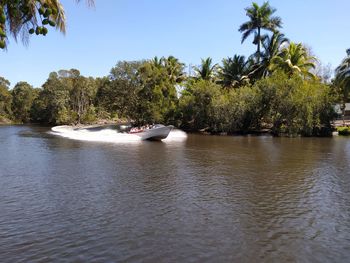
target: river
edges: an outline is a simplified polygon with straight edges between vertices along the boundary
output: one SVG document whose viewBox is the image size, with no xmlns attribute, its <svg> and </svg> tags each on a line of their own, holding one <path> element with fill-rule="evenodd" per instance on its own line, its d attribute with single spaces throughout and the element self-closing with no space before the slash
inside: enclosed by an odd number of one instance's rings
<svg viewBox="0 0 350 263">
<path fill-rule="evenodd" d="M 155 142 L 74 140 L 50 133 L 50 128 L 31 126 L 0 126 L 0 262 L 15 262 L 349 262 L 350 256 L 350 140 L 344 137 L 324 138 L 275 138 L 267 136 L 211 136 L 189 135 L 186 139 Z"/>
</svg>

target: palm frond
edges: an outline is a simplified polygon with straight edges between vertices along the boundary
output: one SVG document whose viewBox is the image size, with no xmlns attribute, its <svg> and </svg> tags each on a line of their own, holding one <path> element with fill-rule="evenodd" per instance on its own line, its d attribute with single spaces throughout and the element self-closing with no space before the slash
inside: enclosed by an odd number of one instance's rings
<svg viewBox="0 0 350 263">
<path fill-rule="evenodd" d="M 64 9 L 60 0 L 24 0 L 20 1 L 6 0 L 2 0 L 2 7 L 6 17 L 5 30 L 7 35 L 11 35 L 16 42 L 19 37 L 25 45 L 29 43 L 29 29 L 33 30 L 37 28 L 46 30 L 44 35 L 48 32 L 45 26 L 49 21 L 44 25 L 43 21 L 48 19 L 53 27 L 54 27 L 64 34 L 66 33 L 66 19 Z M 91 7 L 94 6 L 94 0 L 86 0 L 87 5 Z M 75 0 L 76 3 L 81 2 L 81 0 Z M 44 14 L 43 15 L 43 10 L 49 12 Z"/>
<path fill-rule="evenodd" d="M 248 37 L 248 36 L 254 32 L 254 30 L 248 30 L 244 32 L 242 36 L 241 43 L 243 43 Z"/>
</svg>

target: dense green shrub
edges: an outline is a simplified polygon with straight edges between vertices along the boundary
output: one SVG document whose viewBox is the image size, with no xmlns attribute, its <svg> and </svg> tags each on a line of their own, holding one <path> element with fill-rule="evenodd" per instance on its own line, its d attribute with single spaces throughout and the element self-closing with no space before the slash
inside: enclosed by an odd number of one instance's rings
<svg viewBox="0 0 350 263">
<path fill-rule="evenodd" d="M 215 115 L 213 107 L 213 103 L 221 94 L 222 87 L 210 81 L 204 80 L 199 80 L 201 81 L 189 82 L 183 92 L 179 102 L 179 111 L 181 112 L 182 128 L 189 130 L 210 130 L 214 128 L 217 122 L 215 119 Z"/>
<path fill-rule="evenodd" d="M 330 88 L 326 85 L 317 80 L 306 80 L 298 76 L 287 77 L 285 74 L 277 72 L 270 77 L 260 80 L 255 85 L 262 91 L 262 106 L 264 113 L 264 121 L 272 124 L 272 130 L 275 135 L 286 134 L 291 136 L 300 135 L 308 136 L 315 135 L 323 135 L 324 131 L 330 133 L 331 121 L 334 115 L 333 104 L 333 99 L 330 93 Z"/>
<path fill-rule="evenodd" d="M 329 134 L 331 131 L 331 122 L 334 113 L 333 108 L 333 100 L 330 94 L 330 88 L 326 85 L 317 80 L 306 80 L 298 76 L 288 76 L 283 73 L 276 73 L 271 76 L 258 81 L 253 85 L 247 85 L 237 89 L 228 90 L 210 81 L 196 81 L 188 82 L 186 87 L 180 99 L 180 105 L 179 109 L 182 114 L 182 127 L 191 130 L 204 130 L 216 133 L 221 132 L 226 132 L 231 133 L 238 132 L 245 133 L 259 130 L 263 127 L 272 127 L 272 132 L 276 135 L 283 135 L 294 136 L 299 135 L 308 136 Z"/>
<path fill-rule="evenodd" d="M 256 87 L 246 86 L 241 88 L 229 90 L 229 91 L 221 89 L 221 93 L 220 96 L 215 97 L 212 103 L 213 121 L 213 125 L 212 130 L 215 132 L 241 132 L 245 133 L 259 128 L 260 126 L 261 109 L 260 105 L 261 97 L 261 92 Z"/>
<path fill-rule="evenodd" d="M 25 82 L 20 82 L 15 85 L 15 86 L 11 91 L 12 98 L 12 102 L 11 106 L 13 114 L 13 116 L 17 121 L 26 123 L 30 121 L 30 113 L 32 105 L 34 100 L 38 95 L 39 91 L 38 89 L 34 89 L 32 86 Z"/>
<path fill-rule="evenodd" d="M 91 104 L 83 115 L 82 114 L 81 121 L 83 123 L 92 123 L 97 120 L 96 111 L 94 106 L 92 105 Z"/>
<path fill-rule="evenodd" d="M 12 111 L 11 107 L 12 101 L 12 96 L 9 90 L 10 82 L 4 78 L 0 77 L 0 116 L 4 123 L 9 121 L 10 118 L 11 120 L 12 115 Z"/>
<path fill-rule="evenodd" d="M 340 127 L 337 127 L 338 134 L 340 135 L 349 136 L 350 134 L 350 127 L 348 126 L 344 126 Z"/>
</svg>

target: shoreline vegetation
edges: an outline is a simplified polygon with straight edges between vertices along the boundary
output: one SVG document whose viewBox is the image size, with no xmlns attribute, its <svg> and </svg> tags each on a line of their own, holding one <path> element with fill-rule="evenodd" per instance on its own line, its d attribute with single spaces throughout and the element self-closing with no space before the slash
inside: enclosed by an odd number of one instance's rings
<svg viewBox="0 0 350 263">
<path fill-rule="evenodd" d="M 17 83 L 11 91 L 8 87 L 1 89 L 6 99 L 1 105 L 0 114 L 0 124 L 39 123 L 55 125 L 109 124 L 118 123 L 122 120 L 133 120 L 134 125 L 142 125 L 148 123 L 158 123 L 171 124 L 188 132 L 196 132 L 208 134 L 251 134 L 270 133 L 277 136 L 329 136 L 335 128 L 331 125 L 335 117 L 333 106 L 335 102 L 335 97 L 332 93 L 332 87 L 317 80 L 304 79 L 297 75 L 289 76 L 282 72 L 276 72 L 269 76 L 251 83 L 245 84 L 238 88 L 223 88 L 217 81 L 191 77 L 178 86 L 177 82 L 171 82 L 165 73 L 151 71 L 165 71 L 165 67 L 153 68 L 154 60 L 135 62 L 119 62 L 108 77 L 94 79 L 81 76 L 77 70 L 63 70 L 51 74 L 41 89 L 35 89 L 25 82 Z M 146 67 L 145 80 L 139 79 L 140 75 L 132 73 L 141 66 Z M 182 89 L 177 97 L 178 88 Z M 3 79 L 0 83 L 8 82 Z"/>
<path fill-rule="evenodd" d="M 206 131 L 206 129 L 196 130 L 198 131 L 192 131 L 188 130 L 187 132 L 197 134 L 206 135 L 229 136 L 234 136 L 257 135 L 255 136 L 263 135 L 267 135 L 276 136 L 273 134 L 271 129 L 266 128 L 264 129 L 256 130 L 252 130 L 248 132 L 239 131 L 231 133 L 223 132 L 219 132 L 215 133 Z M 112 125 L 128 125 L 133 123 L 132 121 L 123 119 L 109 120 L 104 119 L 100 119 L 90 123 L 64 124 L 74 128 L 91 128 L 107 126 Z M 331 123 L 332 131 L 329 136 L 337 135 L 350 136 L 350 121 L 346 121 L 345 124 L 342 120 L 338 120 Z M 43 125 L 43 123 L 25 123 L 16 121 L 12 121 L 8 119 L 2 118 L 0 120 L 0 126 L 19 125 L 29 124 L 38 125 Z M 288 136 L 285 133 L 284 136 Z"/>
<path fill-rule="evenodd" d="M 78 69 L 62 70 L 50 73 L 47 79 L 40 88 L 35 88 L 24 81 L 18 83 L 10 90 L 10 82 L 0 76 L 0 124 L 21 123 L 38 123 L 54 125 L 80 125 L 129 120 L 136 126 L 152 123 L 170 124 L 185 131 L 212 134 L 249 134 L 270 133 L 275 136 L 331 136 L 335 128 L 334 122 L 339 115 L 335 111 L 335 105 L 339 104 L 344 115 L 350 87 L 350 48 L 347 55 L 337 68 L 333 80 L 330 66 L 324 66 L 313 54 L 311 48 L 288 39 L 280 30 L 282 26 L 282 18 L 273 15 L 277 11 L 266 2 L 260 6 L 255 3 L 246 8 L 247 22 L 240 25 L 239 30 L 242 34 L 242 43 L 253 36 L 253 42 L 257 47 L 256 52 L 247 57 L 238 54 L 222 59 L 221 63 L 215 65 L 210 57 L 203 59 L 198 67 L 188 67 L 174 56 L 135 61 L 119 61 L 111 70 L 108 76 L 95 78 L 82 76 Z"/>
</svg>

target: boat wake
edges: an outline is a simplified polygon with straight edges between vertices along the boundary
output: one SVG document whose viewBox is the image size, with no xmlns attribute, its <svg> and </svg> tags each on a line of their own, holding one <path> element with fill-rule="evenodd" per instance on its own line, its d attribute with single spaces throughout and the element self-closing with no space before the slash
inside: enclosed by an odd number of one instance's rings
<svg viewBox="0 0 350 263">
<path fill-rule="evenodd" d="M 56 126 L 51 128 L 51 134 L 62 137 L 75 140 L 88 141 L 97 142 L 120 143 L 141 143 L 142 141 L 140 137 L 134 134 L 122 133 L 118 129 L 114 129 L 110 127 L 86 128 L 75 128 L 71 126 Z M 161 141 L 163 142 L 186 141 L 187 137 L 186 133 L 180 130 L 173 129 L 169 134 L 167 138 Z"/>
</svg>

